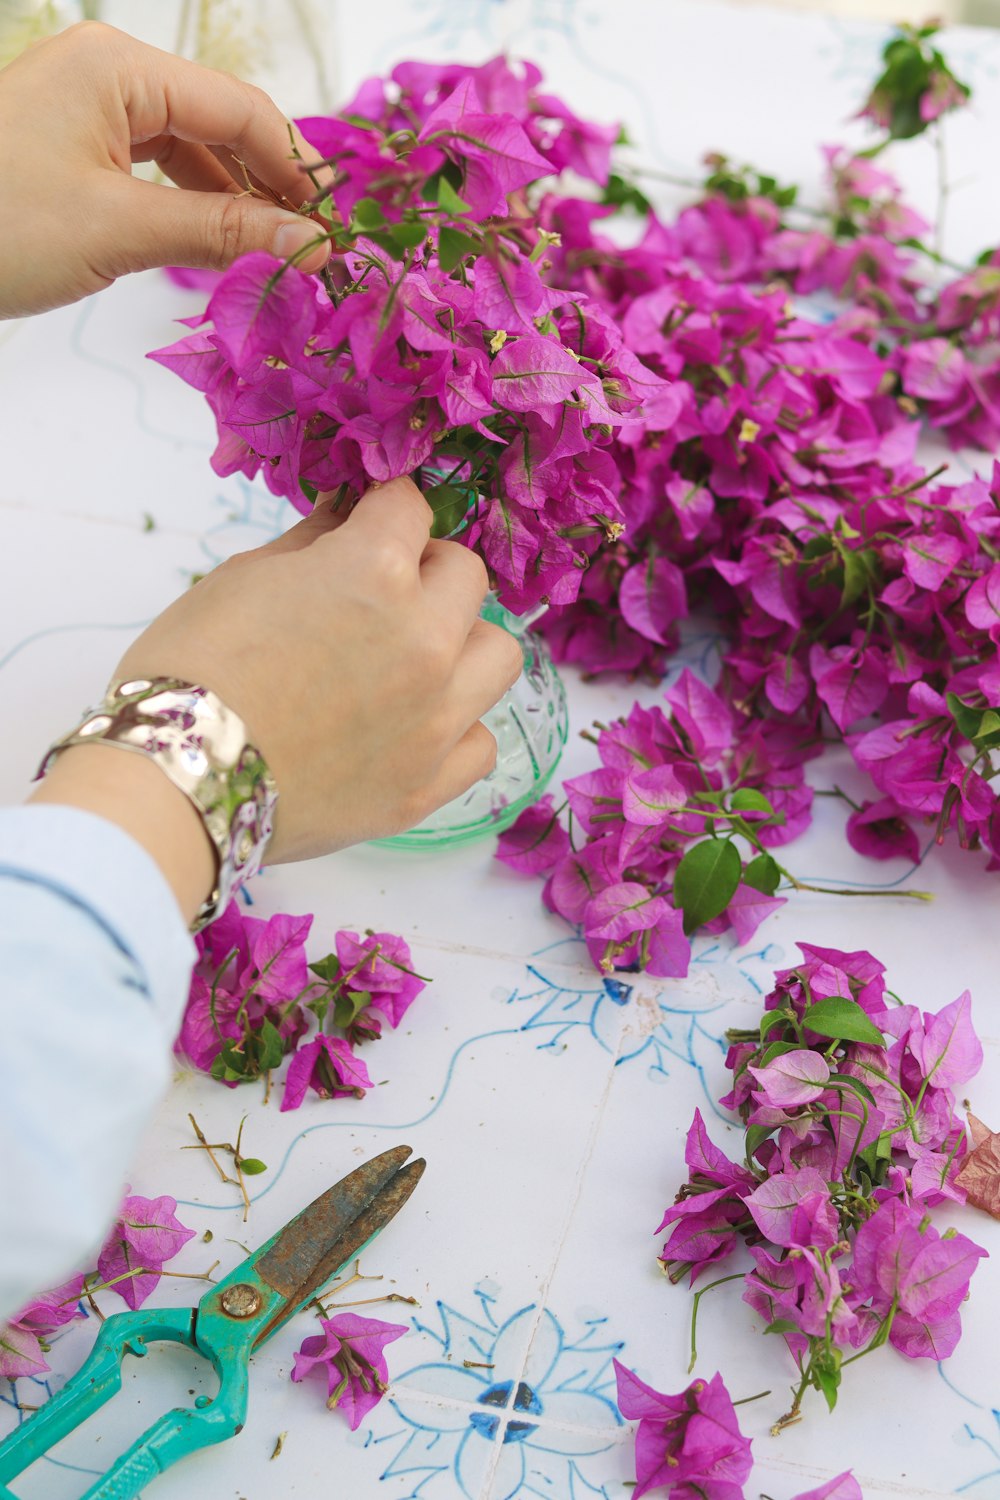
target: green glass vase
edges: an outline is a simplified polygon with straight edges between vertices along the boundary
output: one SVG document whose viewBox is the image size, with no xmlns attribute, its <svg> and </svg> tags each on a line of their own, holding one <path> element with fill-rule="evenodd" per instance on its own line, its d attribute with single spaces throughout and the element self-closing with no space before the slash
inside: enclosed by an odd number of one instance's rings
<svg viewBox="0 0 1000 1500">
<path fill-rule="evenodd" d="M 458 845 L 505 829 L 544 793 L 558 765 L 568 734 L 568 713 L 564 687 L 544 639 L 529 628 L 540 612 L 528 617 L 516 617 L 490 596 L 482 607 L 481 617 L 508 630 L 520 641 L 525 665 L 519 680 L 482 720 L 498 740 L 497 766 L 491 774 L 408 832 L 380 842 L 397 849 L 422 849 Z"/>
</svg>

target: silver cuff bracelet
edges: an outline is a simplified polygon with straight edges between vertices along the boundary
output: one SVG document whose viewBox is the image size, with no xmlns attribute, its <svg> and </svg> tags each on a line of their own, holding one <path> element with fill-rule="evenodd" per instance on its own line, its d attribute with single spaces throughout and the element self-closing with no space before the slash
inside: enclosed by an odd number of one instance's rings
<svg viewBox="0 0 1000 1500">
<path fill-rule="evenodd" d="M 167 677 L 113 682 L 102 704 L 89 712 L 79 725 L 50 748 L 37 774 L 43 777 L 61 752 L 73 745 L 102 742 L 150 757 L 197 810 L 218 857 L 215 889 L 200 908 L 191 929 L 197 932 L 220 915 L 242 884 L 259 870 L 271 832 L 278 793 L 275 782 L 260 752 L 248 741 L 244 722 L 209 690 Z"/>
</svg>

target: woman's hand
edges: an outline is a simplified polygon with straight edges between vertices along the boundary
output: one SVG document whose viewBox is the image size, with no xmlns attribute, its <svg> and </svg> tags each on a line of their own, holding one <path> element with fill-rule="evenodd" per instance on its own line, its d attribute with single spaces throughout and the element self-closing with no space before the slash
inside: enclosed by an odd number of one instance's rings
<svg viewBox="0 0 1000 1500">
<path fill-rule="evenodd" d="M 174 677 L 211 688 L 242 718 L 275 777 L 280 798 L 267 862 L 301 859 L 408 828 L 485 776 L 495 764 L 496 742 L 479 720 L 517 678 L 522 666 L 521 646 L 505 631 L 477 618 L 488 584 L 481 559 L 455 542 L 429 540 L 432 512 L 412 481 L 400 478 L 368 492 L 341 525 L 326 503 L 280 539 L 222 564 L 168 608 L 129 649 L 118 668 L 118 678 Z M 145 783 L 122 791 L 117 777 L 135 757 L 95 744 L 65 751 L 34 798 L 73 803 L 119 822 L 157 857 L 186 915 L 191 916 L 212 882 L 207 836 L 180 792 L 150 763 L 127 772 Z M 153 793 L 160 810 L 150 826 Z"/>
<path fill-rule="evenodd" d="M 285 259 L 303 249 L 319 232 L 311 221 L 293 212 L 315 189 L 293 154 L 289 123 L 265 93 L 237 79 L 152 48 L 111 27 L 87 21 L 31 48 L 0 73 L 0 192 L 5 210 L 0 246 L 0 316 L 15 317 L 63 305 L 105 287 L 124 273 L 172 263 L 220 269 L 248 250 L 265 250 Z M 178 185 L 176 189 L 131 177 L 132 163 L 152 160 Z M 319 270 L 329 251 L 321 244 L 295 262 L 303 271 Z M 294 131 L 296 145 L 307 163 L 316 155 Z M 248 181 L 263 196 L 247 192 Z"/>
</svg>

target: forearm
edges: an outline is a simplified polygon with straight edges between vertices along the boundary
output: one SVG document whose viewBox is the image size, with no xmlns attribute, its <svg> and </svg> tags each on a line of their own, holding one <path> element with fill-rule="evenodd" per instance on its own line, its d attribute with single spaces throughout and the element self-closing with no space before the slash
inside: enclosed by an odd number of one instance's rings
<svg viewBox="0 0 1000 1500">
<path fill-rule="evenodd" d="M 114 1213 L 137 1142 L 170 1079 L 170 1047 L 184 1004 L 194 949 L 170 887 L 142 849 L 111 823 L 67 807 L 34 806 L 0 812 L 0 1178 L 4 1207 L 0 1254 L 0 1319 L 45 1285 L 54 1284 L 92 1257 Z M 93 748 L 115 764 L 130 757 Z"/>
<path fill-rule="evenodd" d="M 135 840 L 156 862 L 173 893 L 185 924 L 190 922 L 213 885 L 215 871 L 215 856 L 198 811 L 153 762 L 143 756 L 101 744 L 77 746 L 63 752 L 31 795 L 30 803 L 71 806 L 109 820 Z"/>
</svg>

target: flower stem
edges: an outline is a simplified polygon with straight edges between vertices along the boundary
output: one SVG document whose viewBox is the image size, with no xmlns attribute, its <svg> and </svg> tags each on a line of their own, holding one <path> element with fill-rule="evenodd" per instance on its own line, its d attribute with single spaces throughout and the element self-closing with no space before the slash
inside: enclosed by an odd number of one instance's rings
<svg viewBox="0 0 1000 1500">
<path fill-rule="evenodd" d="M 690 1344 L 691 1356 L 688 1368 L 689 1375 L 693 1370 L 697 1359 L 696 1332 L 698 1312 L 701 1299 L 705 1293 L 724 1283 L 743 1278 L 744 1273 L 740 1272 L 729 1275 L 707 1284 L 694 1295 L 692 1309 Z"/>
<path fill-rule="evenodd" d="M 783 874 L 795 890 L 846 897 L 899 898 L 912 899 L 931 903 L 935 898 L 932 892 L 913 889 L 892 890 L 865 888 L 840 888 L 801 881 L 783 869 Z"/>
</svg>

